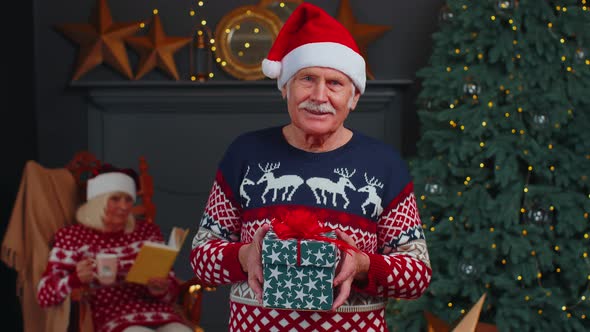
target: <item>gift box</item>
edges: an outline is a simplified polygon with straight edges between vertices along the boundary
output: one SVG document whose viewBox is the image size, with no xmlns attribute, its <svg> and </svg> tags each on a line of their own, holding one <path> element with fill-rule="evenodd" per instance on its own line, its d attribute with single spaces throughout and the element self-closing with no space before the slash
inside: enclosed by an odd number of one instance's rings
<svg viewBox="0 0 590 332">
<path fill-rule="evenodd" d="M 263 306 L 269 308 L 324 311 L 331 309 L 333 300 L 333 281 L 339 253 L 335 244 L 330 242 L 322 241 L 322 238 L 336 239 L 334 231 L 324 233 L 311 239 L 280 239 L 271 228 L 263 239 L 262 248 L 262 260 L 264 281 L 263 288 Z"/>
</svg>

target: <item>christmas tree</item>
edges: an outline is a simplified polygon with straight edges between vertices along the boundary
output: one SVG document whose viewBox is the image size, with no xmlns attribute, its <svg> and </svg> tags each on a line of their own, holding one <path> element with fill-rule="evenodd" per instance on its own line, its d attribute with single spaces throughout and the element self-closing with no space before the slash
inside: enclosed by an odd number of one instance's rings
<svg viewBox="0 0 590 332">
<path fill-rule="evenodd" d="M 409 161 L 433 270 L 432 282 L 426 293 L 418 300 L 392 300 L 387 308 L 388 322 L 392 331 L 423 331 L 426 323 L 423 314 L 425 310 L 448 322 L 457 321 L 484 293 L 488 294 L 479 321 L 494 324 L 499 331 L 588 331 L 590 326 L 590 196 L 588 176 L 590 172 L 590 4 L 585 0 L 558 0 L 482 1 L 448 0 L 440 13 L 440 30 L 433 35 L 433 53 L 427 66 L 418 72 L 423 87 L 417 99 L 421 133 L 416 156 Z"/>
</svg>

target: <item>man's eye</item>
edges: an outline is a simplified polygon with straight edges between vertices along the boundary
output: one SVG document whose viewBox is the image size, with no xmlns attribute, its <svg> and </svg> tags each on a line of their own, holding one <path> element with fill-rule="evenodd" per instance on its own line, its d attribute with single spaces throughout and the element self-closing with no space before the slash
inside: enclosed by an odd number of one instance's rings
<svg viewBox="0 0 590 332">
<path fill-rule="evenodd" d="M 329 82 L 331 85 L 335 85 L 337 86 L 342 85 L 341 82 L 334 80 L 333 80 Z"/>
</svg>

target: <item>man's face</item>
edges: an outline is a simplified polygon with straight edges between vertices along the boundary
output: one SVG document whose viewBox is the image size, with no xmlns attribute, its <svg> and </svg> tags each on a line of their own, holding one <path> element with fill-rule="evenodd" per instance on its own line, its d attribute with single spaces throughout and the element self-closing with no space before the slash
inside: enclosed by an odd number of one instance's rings
<svg viewBox="0 0 590 332">
<path fill-rule="evenodd" d="M 337 70 L 323 67 L 310 67 L 299 70 L 282 90 L 283 96 L 287 98 L 288 110 L 293 125 L 309 135 L 323 135 L 332 133 L 341 128 L 350 111 L 355 108 L 360 95 L 359 89 L 354 89 L 353 83 L 348 76 Z"/>
</svg>

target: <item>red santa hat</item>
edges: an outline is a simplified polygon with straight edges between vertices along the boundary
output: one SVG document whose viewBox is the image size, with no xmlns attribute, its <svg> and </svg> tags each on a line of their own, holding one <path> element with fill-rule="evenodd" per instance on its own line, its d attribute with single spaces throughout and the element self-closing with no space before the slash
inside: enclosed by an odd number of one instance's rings
<svg viewBox="0 0 590 332">
<path fill-rule="evenodd" d="M 266 59 L 262 63 L 262 71 L 269 78 L 276 79 L 280 90 L 294 74 L 301 69 L 309 67 L 326 67 L 338 70 L 349 76 L 360 92 L 364 93 L 366 80 L 365 62 L 353 37 L 345 27 L 322 9 L 314 5 L 304 2 L 297 7 L 285 22 L 273 44 Z"/>
<path fill-rule="evenodd" d="M 87 200 L 90 200 L 95 197 L 106 193 L 115 192 L 123 192 L 129 194 L 135 202 L 136 198 L 136 191 L 137 175 L 133 169 L 119 169 L 109 164 L 104 164 L 100 169 L 96 170 L 94 176 L 87 181 Z"/>
</svg>

